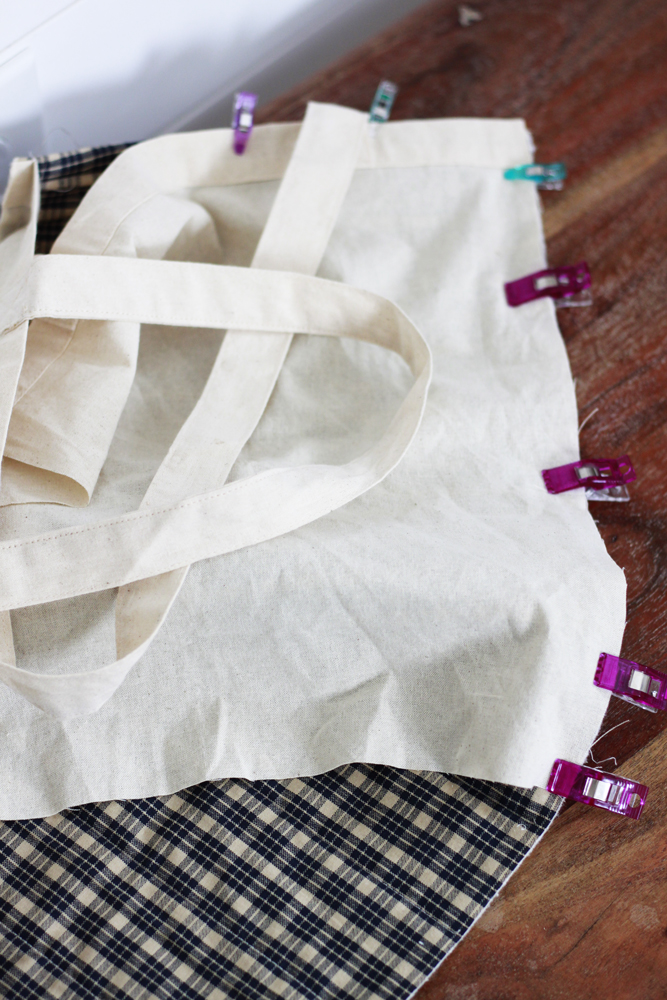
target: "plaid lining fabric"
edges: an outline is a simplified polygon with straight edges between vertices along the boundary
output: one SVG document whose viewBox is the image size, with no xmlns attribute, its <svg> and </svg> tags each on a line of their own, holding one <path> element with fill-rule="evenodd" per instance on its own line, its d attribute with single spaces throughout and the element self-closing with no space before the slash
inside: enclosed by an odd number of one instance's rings
<svg viewBox="0 0 667 1000">
<path fill-rule="evenodd" d="M 549 825 L 559 800 L 554 796 L 438 774 L 353 764 L 316 778 L 255 782 L 230 780 L 203 784 L 170 797 L 87 806 L 42 820 L 0 824 L 0 985 L 4 998 L 199 998 L 240 1000 L 322 998 L 408 998 L 427 977 L 470 926 Z"/>
<path fill-rule="evenodd" d="M 254 782 L 234 780 L 208 782 L 169 797 L 83 806 L 43 820 L 0 823 L 0 994 L 7 1000 L 96 998 L 246 1000 L 333 1000 L 403 1000 L 413 994 L 465 933 L 545 831 L 558 811 L 559 797 L 475 780 L 368 765 L 350 765 L 315 778 Z M 39 220 L 39 251 L 45 253 L 91 183 L 124 146 L 41 159 L 40 170 L 46 201 Z"/>
<path fill-rule="evenodd" d="M 36 252 L 42 254 L 49 252 L 53 243 L 77 207 L 87 190 L 119 153 L 132 144 L 119 144 L 61 154 L 52 154 L 39 159 L 39 167 L 41 191 L 41 200 L 36 247 Z"/>
</svg>

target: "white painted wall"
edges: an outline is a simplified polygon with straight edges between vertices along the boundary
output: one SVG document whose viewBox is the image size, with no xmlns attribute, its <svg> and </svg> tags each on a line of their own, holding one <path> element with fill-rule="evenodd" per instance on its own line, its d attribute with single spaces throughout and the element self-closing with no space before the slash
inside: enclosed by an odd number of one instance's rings
<svg viewBox="0 0 667 1000">
<path fill-rule="evenodd" d="M 262 104 L 318 70 L 421 4 L 425 0 L 0 0 L 0 157 L 59 151 L 80 147 L 142 139 L 166 131 L 228 124 L 232 95 L 237 88 L 257 89 Z"/>
</svg>

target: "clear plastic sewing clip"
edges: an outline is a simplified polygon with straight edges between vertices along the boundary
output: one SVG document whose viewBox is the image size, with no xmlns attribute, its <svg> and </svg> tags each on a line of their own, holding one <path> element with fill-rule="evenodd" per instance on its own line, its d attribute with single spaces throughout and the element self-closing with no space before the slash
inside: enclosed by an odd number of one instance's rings
<svg viewBox="0 0 667 1000">
<path fill-rule="evenodd" d="M 591 305 L 592 299 L 589 290 L 591 283 L 590 271 L 586 262 L 581 262 L 576 265 L 542 270 L 505 284 L 505 293 L 508 304 L 513 307 L 541 298 L 548 297 L 552 298 L 557 306 L 576 306 Z"/>
<path fill-rule="evenodd" d="M 630 499 L 630 494 L 625 484 L 605 488 L 585 487 L 586 498 L 591 501 L 602 502 L 628 502 Z"/>
<path fill-rule="evenodd" d="M 592 768 L 578 765 L 558 758 L 554 763 L 547 785 L 547 790 L 568 799 L 600 808 L 635 819 L 639 818 L 645 804 L 648 788 L 638 782 Z"/>
<path fill-rule="evenodd" d="M 385 123 L 389 118 L 394 100 L 398 90 L 398 86 L 388 80 L 383 80 L 378 87 L 370 109 L 369 118 L 371 132 L 374 132 L 378 124 Z"/>
<path fill-rule="evenodd" d="M 232 122 L 232 128 L 234 132 L 233 148 L 236 154 L 240 155 L 244 153 L 254 124 L 254 113 L 257 101 L 257 94 L 242 91 L 235 94 Z"/>
<path fill-rule="evenodd" d="M 623 659 L 603 652 L 599 658 L 594 680 L 595 685 L 610 691 L 619 698 L 653 712 L 667 710 L 667 674 L 661 672 L 633 661 Z"/>
<path fill-rule="evenodd" d="M 483 19 L 483 15 L 475 9 L 467 5 L 459 5 L 457 9 L 459 25 L 463 27 L 468 27 L 475 23 L 480 21 Z"/>
<path fill-rule="evenodd" d="M 583 487 L 589 500 L 628 500 L 627 484 L 636 480 L 636 473 L 628 456 L 624 455 L 616 459 L 600 459 L 582 460 L 549 469 L 542 470 L 542 474 L 548 493 L 555 494 Z"/>
<path fill-rule="evenodd" d="M 550 190 L 562 190 L 567 171 L 564 163 L 558 162 L 550 164 L 528 164 L 505 170 L 504 177 L 509 180 L 524 180 L 533 181 L 539 189 Z"/>
</svg>

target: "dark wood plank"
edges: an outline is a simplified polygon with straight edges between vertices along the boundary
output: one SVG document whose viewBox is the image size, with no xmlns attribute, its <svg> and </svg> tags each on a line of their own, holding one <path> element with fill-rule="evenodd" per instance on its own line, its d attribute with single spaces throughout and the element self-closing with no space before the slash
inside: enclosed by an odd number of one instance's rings
<svg viewBox="0 0 667 1000">
<path fill-rule="evenodd" d="M 667 669 L 667 240 L 667 3 L 655 0 L 471 0 L 484 19 L 466 28 L 459 26 L 455 2 L 433 2 L 305 84 L 262 109 L 261 120 L 301 119 L 307 100 L 332 101 L 366 110 L 380 78 L 390 78 L 401 86 L 393 114 L 397 118 L 453 116 L 524 116 L 535 137 L 539 161 L 565 159 L 571 173 L 564 193 L 544 193 L 544 218 L 550 261 L 558 265 L 587 258 L 594 277 L 594 306 L 560 311 L 559 318 L 575 378 L 581 418 L 588 419 L 581 433 L 582 455 L 592 457 L 630 452 L 639 473 L 630 504 L 597 504 L 591 509 L 610 553 L 625 570 L 628 583 L 628 619 L 622 654 Z M 667 890 L 665 886 L 665 756 L 667 719 L 612 699 L 593 758 L 651 785 L 650 803 L 638 824 L 579 806 L 568 808 L 482 920 L 418 995 L 419 1000 L 545 1000 L 552 998 L 644 1000 L 667 997 Z"/>
<path fill-rule="evenodd" d="M 652 790 L 641 820 L 634 822 L 576 804 L 560 818 L 467 936 L 418 993 L 418 1000 L 641 1000 L 663 1000 L 667 994 L 667 841 L 664 833 L 667 820 L 667 734 L 662 734 L 627 762 L 646 779 Z"/>
</svg>

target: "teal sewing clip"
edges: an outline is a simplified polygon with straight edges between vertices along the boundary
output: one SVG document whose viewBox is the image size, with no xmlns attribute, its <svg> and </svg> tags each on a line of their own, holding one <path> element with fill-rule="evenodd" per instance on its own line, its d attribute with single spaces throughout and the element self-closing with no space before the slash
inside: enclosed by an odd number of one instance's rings
<svg viewBox="0 0 667 1000">
<path fill-rule="evenodd" d="M 505 170 L 504 177 L 509 180 L 527 180 L 535 182 L 538 188 L 550 190 L 561 190 L 567 174 L 565 164 L 561 162 L 549 164 L 529 164 Z"/>
<path fill-rule="evenodd" d="M 389 81 L 385 80 L 380 83 L 378 87 L 370 109 L 369 118 L 371 125 L 375 128 L 377 124 L 384 123 L 388 120 L 394 100 L 398 90 L 398 86 Z"/>
</svg>

